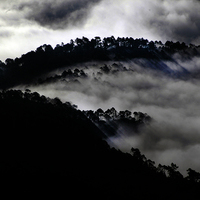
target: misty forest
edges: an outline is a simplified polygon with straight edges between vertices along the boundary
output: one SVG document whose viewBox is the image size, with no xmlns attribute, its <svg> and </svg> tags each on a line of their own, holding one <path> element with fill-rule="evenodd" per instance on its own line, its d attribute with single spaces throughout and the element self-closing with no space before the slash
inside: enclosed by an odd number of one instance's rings
<svg viewBox="0 0 200 200">
<path fill-rule="evenodd" d="M 178 42 L 166 41 L 163 45 L 162 41 L 149 41 L 143 38 L 123 38 L 111 36 L 106 38 L 95 37 L 91 40 L 85 37 L 75 39 L 66 44 L 62 43 L 55 46 L 45 44 L 32 51 L 14 59 L 8 58 L 4 62 L 0 61 L 0 93 L 1 151 L 0 170 L 2 187 L 1 192 L 23 195 L 27 196 L 50 195 L 78 198 L 105 199 L 193 199 L 200 194 L 200 109 L 199 105 L 200 99 L 200 46 Z"/>
</svg>

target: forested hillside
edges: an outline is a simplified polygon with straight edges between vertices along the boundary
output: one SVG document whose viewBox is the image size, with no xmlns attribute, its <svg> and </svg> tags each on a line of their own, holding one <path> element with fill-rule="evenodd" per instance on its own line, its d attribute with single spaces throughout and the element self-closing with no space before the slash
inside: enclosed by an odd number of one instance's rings
<svg viewBox="0 0 200 200">
<path fill-rule="evenodd" d="M 130 115 L 130 111 L 122 111 L 114 117 L 115 109 L 113 108 L 105 112 L 99 109 L 95 114 L 88 112 L 81 112 L 69 103 L 63 103 L 57 98 L 53 99 L 47 98 L 29 90 L 22 92 L 18 90 L 9 90 L 0 92 L 0 97 L 1 143 L 1 152 L 0 171 L 2 187 L 0 192 L 12 195 L 17 195 L 29 197 L 41 195 L 50 196 L 54 195 L 58 196 L 61 195 L 65 198 L 72 194 L 74 198 L 112 199 L 116 198 L 125 199 L 133 198 L 142 199 L 150 198 L 159 199 L 190 199 L 199 195 L 199 186 L 200 174 L 191 169 L 188 170 L 188 175 L 185 179 L 178 170 L 178 166 L 173 163 L 169 166 L 161 165 L 155 166 L 154 162 L 145 157 L 138 149 L 134 148 L 130 149 L 130 153 L 123 153 L 119 150 L 110 147 L 102 138 L 106 137 L 102 131 L 92 122 L 97 121 L 93 118 L 98 115 L 102 119 L 107 117 L 111 120 L 111 116 L 117 120 L 124 122 L 143 123 L 144 119 L 150 123 L 150 117 L 140 113 L 133 113 L 137 118 L 137 122 Z"/>
<path fill-rule="evenodd" d="M 172 56 L 177 53 L 181 54 L 184 59 L 189 59 L 193 56 L 200 55 L 199 47 L 192 44 L 188 45 L 184 43 L 168 41 L 164 44 L 160 41 L 148 41 L 147 39 L 119 38 L 115 39 L 112 35 L 112 37 L 104 38 L 96 37 L 90 40 L 84 36 L 82 39 L 78 38 L 74 41 L 72 39 L 70 43 L 58 45 L 54 48 L 50 45 L 45 44 L 39 47 L 35 51 L 31 51 L 23 55 L 19 58 L 12 59 L 10 58 L 6 59 L 5 63 L 0 62 L 0 88 L 9 88 L 21 84 L 34 83 L 38 77 L 53 70 L 60 68 L 69 66 L 74 64 L 92 61 L 125 61 L 136 58 L 141 58 L 150 60 L 154 60 L 155 63 L 163 60 L 167 60 L 176 62 Z M 169 67 L 165 65 L 165 71 L 170 74 L 174 73 Z M 187 74 L 187 70 L 182 69 L 182 73 Z M 164 70 L 157 65 L 156 68 L 159 70 Z"/>
<path fill-rule="evenodd" d="M 1 199 L 64 199 L 153 200 L 199 200 L 200 192 L 200 40 L 200 0 L 45 0 L 2 0 L 0 4 L 0 164 L 0 189 Z"/>
<path fill-rule="evenodd" d="M 145 39 L 121 38 L 116 39 L 112 36 L 104 39 L 97 37 L 91 40 L 86 38 L 71 40 L 70 43 L 58 45 L 54 48 L 50 45 L 45 44 L 15 59 L 8 58 L 4 63 L 0 61 L 0 122 L 1 126 L 0 145 L 1 150 L 0 171 L 2 187 L 1 192 L 29 197 L 41 195 L 49 196 L 56 195 L 73 196 L 73 198 L 106 199 L 192 199 L 200 194 L 200 173 L 188 167 L 184 175 L 181 174 L 184 167 L 190 164 L 187 160 L 192 160 L 192 166 L 197 166 L 198 162 L 195 151 L 198 146 L 199 131 L 198 124 L 198 89 L 200 47 L 195 45 L 168 41 L 164 44 L 160 41 L 149 41 Z M 176 160 L 188 163 L 180 170 L 175 160 L 169 164 L 155 162 L 144 155 L 142 151 L 164 161 L 174 156 L 173 151 L 178 152 L 181 156 Z M 186 151 L 190 157 L 185 158 L 182 152 Z M 78 110 L 87 107 L 95 109 Z"/>
</svg>

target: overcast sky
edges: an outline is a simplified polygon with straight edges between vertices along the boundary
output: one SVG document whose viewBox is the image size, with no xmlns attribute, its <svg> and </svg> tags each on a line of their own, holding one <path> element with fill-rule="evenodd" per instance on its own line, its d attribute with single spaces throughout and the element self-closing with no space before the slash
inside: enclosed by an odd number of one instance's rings
<svg viewBox="0 0 200 200">
<path fill-rule="evenodd" d="M 191 43 L 200 44 L 199 30 L 200 28 L 200 0 L 30 0 L 0 0 L 0 60 L 4 61 L 8 57 L 13 58 L 18 57 L 22 54 L 35 49 L 39 46 L 45 43 L 54 46 L 62 42 L 66 43 L 75 38 L 84 36 L 90 38 L 97 36 L 104 37 L 113 35 L 116 37 L 129 37 L 138 38 L 143 37 L 152 40 L 160 40 L 164 42 L 167 40 L 179 41 L 183 41 L 187 43 Z"/>
</svg>

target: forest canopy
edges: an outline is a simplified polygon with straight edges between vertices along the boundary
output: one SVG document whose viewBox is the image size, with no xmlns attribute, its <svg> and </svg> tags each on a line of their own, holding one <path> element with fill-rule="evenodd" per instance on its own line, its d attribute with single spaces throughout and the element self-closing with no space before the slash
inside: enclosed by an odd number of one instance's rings
<svg viewBox="0 0 200 200">
<path fill-rule="evenodd" d="M 0 88 L 3 89 L 15 86 L 16 85 L 30 83 L 34 82 L 36 78 L 40 76 L 45 73 L 49 72 L 58 68 L 65 67 L 78 63 L 93 61 L 110 61 L 108 60 L 116 61 L 131 60 L 129 59 L 139 58 L 154 59 L 158 60 L 162 59 L 167 60 L 172 60 L 171 56 L 177 52 L 185 54 L 188 58 L 192 51 L 192 55 L 199 55 L 198 51 L 199 47 L 192 44 L 188 45 L 184 43 L 168 41 L 164 44 L 160 41 L 149 41 L 146 39 L 141 38 L 137 39 L 129 38 L 122 38 L 118 37 L 117 39 L 112 36 L 105 38 L 101 39 L 100 37 L 96 37 L 90 40 L 86 37 L 78 38 L 75 41 L 71 39 L 70 43 L 58 45 L 54 48 L 50 45 L 45 44 L 39 47 L 35 51 L 31 51 L 23 55 L 19 58 L 12 59 L 10 58 L 6 59 L 4 64 L 1 60 L 0 65 Z"/>
<path fill-rule="evenodd" d="M 125 74 L 124 79 L 136 74 L 133 69 L 125 67 L 120 61 L 129 61 L 133 59 L 145 59 L 154 64 L 154 68 L 161 71 L 162 67 L 170 74 L 167 64 L 159 67 L 159 61 L 168 61 L 176 63 L 173 56 L 178 54 L 188 60 L 193 56 L 200 56 L 200 47 L 192 44 L 187 45 L 184 43 L 168 41 L 164 44 L 160 41 L 149 41 L 143 38 L 136 39 L 130 38 L 111 37 L 104 38 L 96 37 L 90 40 L 86 37 L 78 38 L 66 44 L 62 43 L 54 48 L 50 45 L 45 44 L 39 47 L 35 51 L 31 51 L 15 59 L 8 58 L 5 62 L 0 62 L 0 119 L 2 131 L 1 138 L 1 145 L 2 157 L 0 163 L 0 174 L 5 187 L 5 191 L 13 190 L 17 192 L 31 194 L 35 192 L 40 193 L 54 192 L 56 194 L 60 192 L 64 193 L 69 192 L 87 196 L 91 191 L 90 196 L 98 193 L 101 198 L 119 198 L 138 198 L 143 195 L 144 199 L 150 195 L 163 199 L 191 198 L 199 194 L 200 173 L 189 168 L 185 177 L 178 171 L 179 167 L 173 161 L 170 165 L 155 162 L 149 159 L 137 148 L 133 146 L 128 153 L 123 152 L 116 148 L 111 147 L 107 142 L 109 137 L 116 137 L 120 131 L 127 130 L 136 135 L 146 126 L 150 126 L 154 119 L 146 113 L 138 111 L 122 110 L 117 111 L 115 105 L 105 111 L 101 108 L 95 111 L 91 110 L 79 111 L 74 103 L 62 102 L 58 97 L 49 98 L 36 92 L 31 92 L 28 88 L 23 91 L 11 89 L 18 85 L 22 85 L 26 88 L 30 85 L 45 85 L 61 82 L 66 88 L 74 85 L 79 89 L 82 80 L 85 84 L 84 90 L 88 91 L 87 82 L 83 80 L 88 80 L 95 84 L 99 83 L 103 87 L 107 85 L 110 90 L 115 85 L 103 79 L 103 75 L 108 78 L 117 77 L 118 73 Z M 84 63 L 91 61 L 98 62 L 117 61 L 111 65 L 106 64 L 96 67 L 96 73 L 87 74 L 88 67 L 71 69 L 72 65 Z M 158 86 L 154 84 L 149 86 L 147 81 L 144 85 L 138 84 L 131 84 L 130 91 L 145 91 Z M 61 69 L 65 70 L 60 74 L 50 74 L 50 72 Z M 184 74 L 190 74 L 186 69 L 180 67 Z M 134 76 L 136 80 L 144 81 L 144 78 Z M 118 77 L 120 87 L 121 82 L 120 75 Z M 153 139 L 157 142 L 157 134 Z M 46 77 L 41 78 L 45 73 Z"/>
</svg>

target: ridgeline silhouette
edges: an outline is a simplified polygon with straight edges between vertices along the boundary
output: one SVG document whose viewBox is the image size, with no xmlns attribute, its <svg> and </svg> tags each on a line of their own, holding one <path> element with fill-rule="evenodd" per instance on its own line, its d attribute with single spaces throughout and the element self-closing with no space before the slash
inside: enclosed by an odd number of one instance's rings
<svg viewBox="0 0 200 200">
<path fill-rule="evenodd" d="M 192 56 L 200 55 L 199 49 L 200 47 L 192 44 L 188 45 L 184 43 L 168 41 L 164 44 L 160 41 L 148 41 L 147 39 L 119 38 L 116 39 L 113 36 L 102 39 L 99 37 L 90 40 L 84 36 L 82 39 L 78 38 L 75 41 L 71 40 L 70 43 L 58 45 L 54 48 L 50 45 L 45 44 L 39 47 L 35 51 L 31 51 L 23 55 L 19 58 L 12 59 L 10 58 L 6 59 L 5 63 L 0 62 L 0 89 L 7 89 L 17 85 L 22 84 L 34 83 L 37 79 L 37 78 L 46 73 L 59 68 L 68 66 L 79 63 L 93 61 L 125 61 L 131 59 L 138 58 L 142 58 L 156 61 L 167 60 L 173 61 L 172 55 L 178 52 L 184 55 L 184 59 L 188 59 Z"/>
<path fill-rule="evenodd" d="M 169 166 L 159 164 L 157 168 L 154 162 L 146 158 L 139 150 L 134 148 L 130 149 L 130 153 L 124 153 L 114 148 L 110 148 L 108 144 L 104 141 L 105 135 L 94 123 L 94 118 L 87 112 L 82 112 L 76 109 L 76 106 L 66 103 L 62 103 L 58 98 L 52 99 L 41 96 L 36 92 L 32 93 L 29 89 L 24 92 L 18 90 L 9 90 L 0 92 L 0 100 L 1 146 L 0 174 L 1 176 L 1 193 L 19 195 L 28 197 L 37 196 L 42 194 L 47 197 L 52 195 L 68 197 L 73 195 L 73 199 L 79 198 L 100 199 L 162 199 L 195 199 L 200 193 L 200 173 L 188 168 L 188 175 L 185 179 L 178 170 L 178 166 L 173 163 Z M 95 115 L 101 117 L 111 116 L 117 119 L 135 121 L 131 117 L 129 111 L 122 111 L 117 116 L 114 107 L 105 112 L 100 109 L 95 112 Z M 138 120 L 151 120 L 147 115 L 140 113 L 134 113 Z"/>
</svg>

